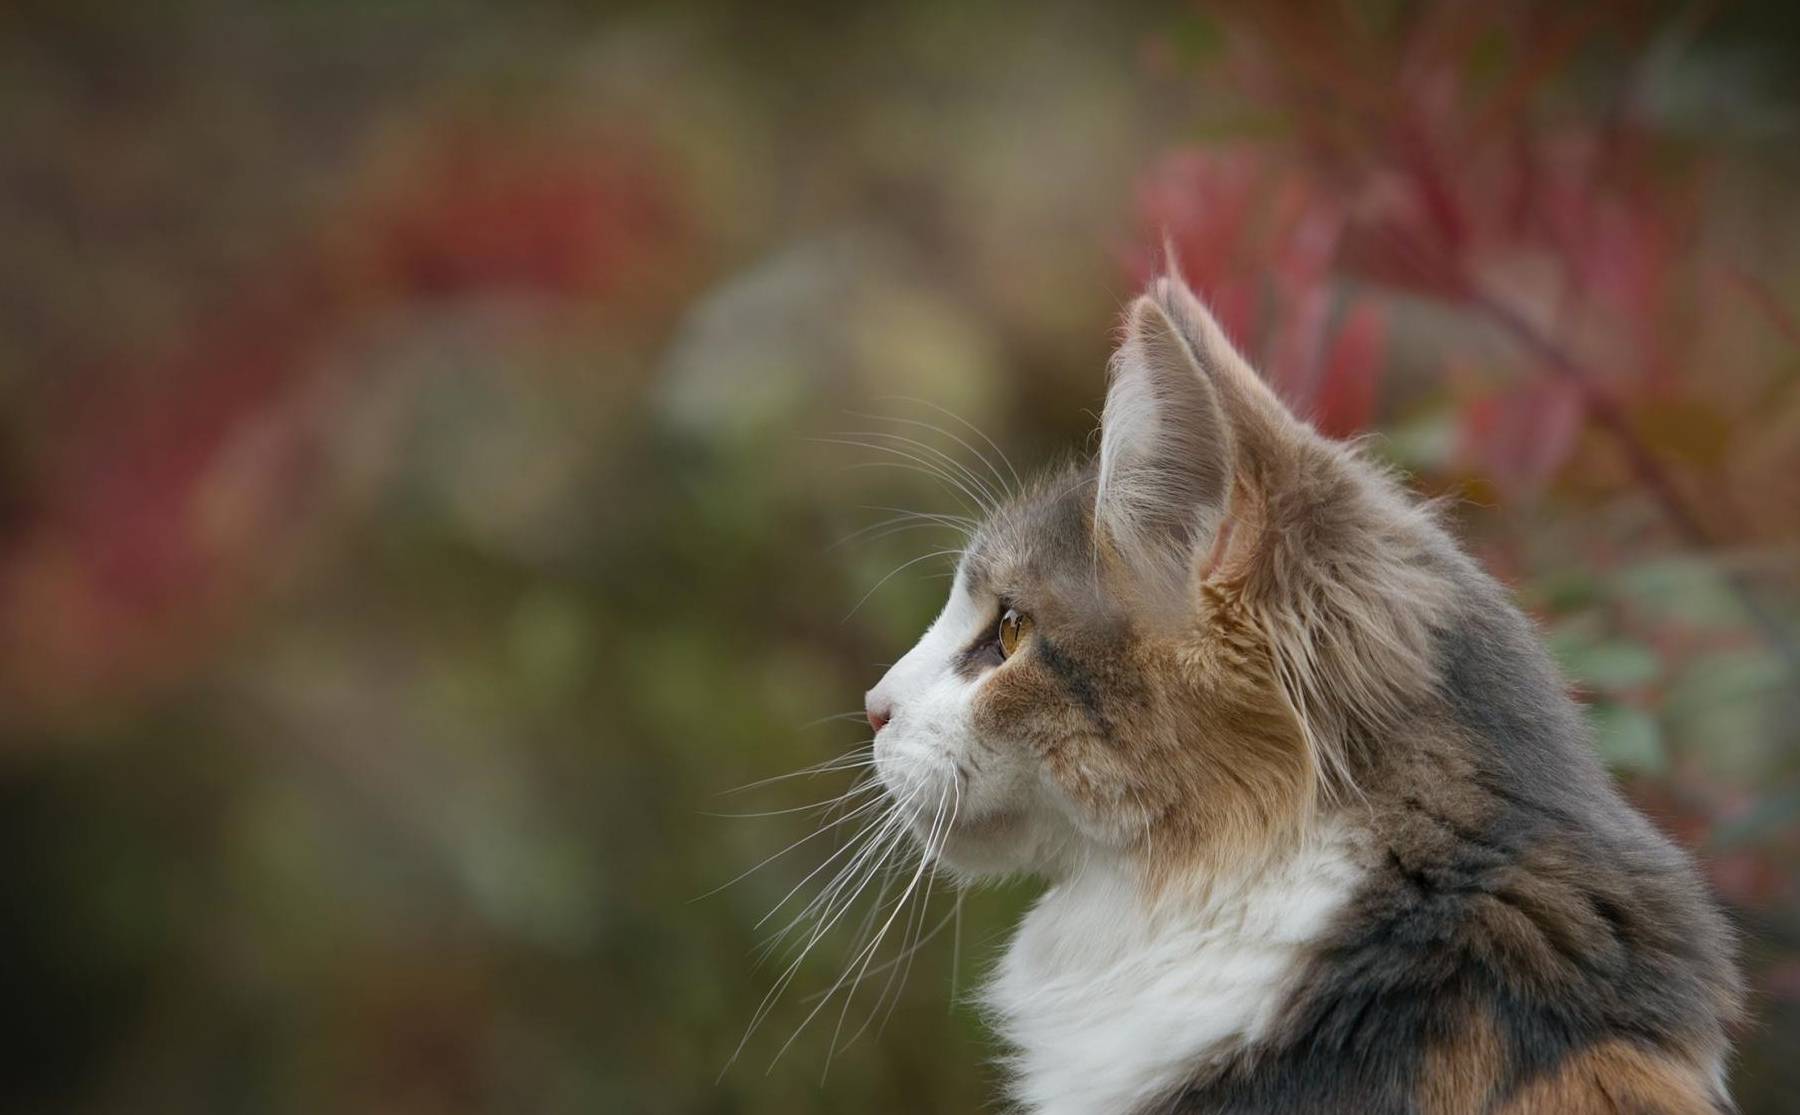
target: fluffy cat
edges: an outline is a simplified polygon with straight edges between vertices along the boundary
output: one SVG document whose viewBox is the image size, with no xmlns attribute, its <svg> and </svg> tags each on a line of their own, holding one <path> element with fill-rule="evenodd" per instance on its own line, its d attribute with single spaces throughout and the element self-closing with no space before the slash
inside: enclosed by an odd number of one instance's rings
<svg viewBox="0 0 1800 1115">
<path fill-rule="evenodd" d="M 1009 1044 L 1012 1099 L 1032 1112 L 1421 1115 L 1632 1112 L 1677 1115 L 1730 1112 L 1722 1068 L 1739 998 L 1729 930 L 1687 858 L 1620 797 L 1592 752 L 1577 708 L 1527 620 L 1425 510 L 1379 468 L 1300 422 L 1254 374 L 1181 280 L 1168 276 L 1132 304 L 1111 373 L 1096 460 L 1042 479 L 989 516 L 970 539 L 942 615 L 866 697 L 878 776 L 937 862 L 965 878 L 1029 872 L 1048 881 L 983 992 L 995 1026 Z"/>
</svg>

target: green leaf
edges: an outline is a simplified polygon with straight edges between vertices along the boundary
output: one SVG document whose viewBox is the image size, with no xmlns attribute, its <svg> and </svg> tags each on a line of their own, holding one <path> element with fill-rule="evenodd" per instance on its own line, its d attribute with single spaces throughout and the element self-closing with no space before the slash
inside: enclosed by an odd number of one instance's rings
<svg viewBox="0 0 1800 1115">
<path fill-rule="evenodd" d="M 1181 61 L 1194 67 L 1210 63 L 1223 53 L 1225 42 L 1223 33 L 1217 22 L 1200 12 L 1184 13 L 1172 21 L 1168 30 L 1168 39 Z"/>
<path fill-rule="evenodd" d="M 1439 411 L 1407 421 L 1388 431 L 1384 437 L 1373 439 L 1372 446 L 1402 468 L 1413 471 L 1434 471 L 1444 469 L 1453 458 L 1457 443 L 1458 431 L 1454 414 L 1448 411 Z"/>
<path fill-rule="evenodd" d="M 1719 568 L 1704 557 L 1682 556 L 1646 561 L 1622 571 L 1616 579 L 1617 589 L 1621 597 L 1653 619 L 1712 629 L 1741 627 L 1748 621 L 1742 603 Z"/>
<path fill-rule="evenodd" d="M 1615 770 L 1636 773 L 1659 773 L 1666 767 L 1666 760 L 1659 725 L 1655 719 L 1640 709 L 1622 704 L 1605 703 L 1588 706 L 1587 714 L 1595 734 L 1596 744 L 1603 759 Z"/>
<path fill-rule="evenodd" d="M 1728 850 L 1757 842 L 1773 834 L 1786 830 L 1796 819 L 1800 819 L 1800 791 L 1790 791 L 1766 798 L 1745 814 L 1716 826 L 1707 839 L 1707 847 L 1714 851 Z"/>
<path fill-rule="evenodd" d="M 1615 692 L 1640 686 L 1656 680 L 1662 666 L 1654 650 L 1643 643 L 1620 639 L 1592 641 L 1552 636 L 1552 647 L 1567 672 L 1584 687 L 1603 692 Z"/>
<path fill-rule="evenodd" d="M 1600 595 L 1600 584 L 1593 574 L 1584 569 L 1574 568 L 1553 572 L 1535 579 L 1527 588 L 1532 604 L 1553 615 L 1571 615 L 1589 607 L 1597 601 Z"/>
<path fill-rule="evenodd" d="M 1695 658 L 1681 674 L 1669 691 L 1666 704 L 1667 713 L 1673 717 L 1698 719 L 1713 715 L 1725 706 L 1761 704 L 1769 697 L 1780 692 L 1789 683 L 1786 664 L 1775 653 L 1762 649 L 1739 649 L 1711 653 Z"/>
<path fill-rule="evenodd" d="M 1753 784 L 1772 776 L 1790 750 L 1782 738 L 1788 719 L 1781 707 L 1793 682 L 1784 660 L 1764 649 L 1749 647 L 1700 655 L 1688 663 L 1668 688 L 1662 711 L 1672 743 L 1683 755 L 1701 759 L 1715 776 Z"/>
</svg>

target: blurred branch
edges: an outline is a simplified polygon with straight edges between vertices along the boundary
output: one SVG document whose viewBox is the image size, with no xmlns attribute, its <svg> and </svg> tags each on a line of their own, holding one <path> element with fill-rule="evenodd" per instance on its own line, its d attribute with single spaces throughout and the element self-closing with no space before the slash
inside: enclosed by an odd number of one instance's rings
<svg viewBox="0 0 1800 1115">
<path fill-rule="evenodd" d="M 1471 281 L 1463 284 L 1469 304 L 1503 327 L 1515 340 L 1577 391 L 1587 413 L 1618 445 L 1632 470 L 1653 496 L 1658 506 L 1685 542 L 1698 549 L 1715 550 L 1720 544 L 1672 475 L 1632 427 L 1627 415 L 1615 400 L 1601 388 L 1586 368 L 1514 307 Z M 1753 584 L 1735 570 L 1722 569 L 1720 574 L 1772 648 L 1784 657 L 1791 673 L 1800 673 L 1800 651 L 1786 625 L 1761 600 Z"/>
<path fill-rule="evenodd" d="M 1728 282 L 1739 289 L 1767 319 L 1774 329 L 1793 345 L 1800 348 L 1800 324 L 1760 279 L 1735 266 L 1727 266 L 1724 270 L 1724 275 Z"/>
</svg>

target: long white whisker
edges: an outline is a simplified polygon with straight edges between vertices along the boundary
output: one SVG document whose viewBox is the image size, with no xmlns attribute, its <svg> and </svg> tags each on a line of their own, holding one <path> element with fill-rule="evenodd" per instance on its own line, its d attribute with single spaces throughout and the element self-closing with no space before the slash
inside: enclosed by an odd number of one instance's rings
<svg viewBox="0 0 1800 1115">
<path fill-rule="evenodd" d="M 795 841 L 779 851 L 760 861 L 748 869 L 724 883 L 690 900 L 690 903 L 702 900 L 718 893 L 741 881 L 770 863 L 831 830 L 831 826 L 819 828 Z M 882 799 L 876 797 L 859 809 L 879 803 Z"/>
<path fill-rule="evenodd" d="M 883 866 L 881 885 L 856 931 L 854 938 L 858 947 L 867 940 L 875 921 L 880 914 L 895 880 L 900 873 L 890 863 Z M 827 1045 L 825 1061 L 821 1071 L 820 1081 L 822 1085 L 827 1077 L 836 1051 L 836 1035 L 840 1033 L 851 1002 L 851 995 L 847 992 L 832 1042 Z M 806 1003 L 818 1002 L 828 998 L 830 990 L 807 997 Z"/>
<path fill-rule="evenodd" d="M 772 810 L 741 812 L 696 811 L 699 816 L 734 819 L 759 818 L 828 810 L 834 806 L 844 804 L 856 795 L 876 787 L 876 783 L 872 776 L 865 776 L 863 780 L 857 782 L 841 794 L 807 804 Z"/>
<path fill-rule="evenodd" d="M 715 796 L 727 796 L 745 792 L 790 779 L 814 776 L 873 764 L 869 757 L 873 751 L 873 743 L 869 742 L 857 748 L 795 771 L 768 777 L 718 792 Z"/>
<path fill-rule="evenodd" d="M 809 881 L 846 851 L 857 846 L 856 842 L 865 833 L 889 821 L 886 815 L 881 815 L 810 871 L 778 902 L 754 924 L 753 929 L 759 929 L 778 911 Z M 833 824 L 841 824 L 857 814 L 855 810 Z M 807 910 L 803 909 L 800 916 L 804 917 Z M 879 799 L 869 805 L 880 804 Z"/>
<path fill-rule="evenodd" d="M 963 892 L 958 890 L 953 911 L 955 921 L 953 935 L 951 971 L 949 995 L 949 1012 L 954 1014 L 958 993 L 958 982 L 960 970 L 960 947 L 962 922 Z"/>
<path fill-rule="evenodd" d="M 877 511 L 929 520 L 968 531 L 979 525 L 977 520 L 969 516 L 956 515 L 937 512 L 923 512 L 911 509 L 878 505 L 860 505 L 860 510 Z"/>
<path fill-rule="evenodd" d="M 852 411 L 855 416 L 907 425 L 927 430 L 952 441 L 979 460 L 993 478 L 998 488 L 988 490 L 1002 494 L 1009 493 L 1006 477 L 1002 475 L 993 463 L 984 453 L 956 434 L 934 423 L 904 417 L 879 415 Z"/>
<path fill-rule="evenodd" d="M 919 467 L 942 482 L 951 492 L 959 493 L 966 510 L 970 501 L 985 514 L 991 514 L 997 507 L 993 492 L 980 482 L 980 478 L 942 450 L 904 435 L 883 431 L 847 431 L 835 437 L 814 440 L 888 454 Z M 882 441 L 854 440 L 861 438 L 876 438 Z"/>
<path fill-rule="evenodd" d="M 953 556 L 960 558 L 964 550 L 960 548 L 936 550 L 911 559 L 891 571 L 867 591 L 844 618 L 846 623 L 871 596 L 896 575 L 913 566 L 936 557 Z"/>
<path fill-rule="evenodd" d="M 810 918 L 813 927 L 797 939 L 789 955 L 803 955 L 816 945 L 835 920 L 835 914 L 850 907 L 871 882 L 889 853 L 904 837 L 903 820 L 897 810 L 890 810 L 883 814 L 874 834 L 864 839 L 851 860 L 838 870 L 831 881 L 759 949 L 758 966 L 776 951 L 784 940 Z"/>
<path fill-rule="evenodd" d="M 836 721 L 863 721 L 866 717 L 866 712 L 860 708 L 826 715 L 807 722 L 799 726 L 798 730 L 803 731 Z"/>
<path fill-rule="evenodd" d="M 903 843 L 905 834 L 905 820 L 900 810 L 894 809 L 883 815 L 881 830 L 867 840 L 852 861 L 846 864 L 820 893 L 807 903 L 783 929 L 772 938 L 766 947 L 772 951 L 776 944 L 808 917 L 816 914 L 815 931 L 841 897 L 846 905 L 852 903 L 881 867 L 882 862 L 893 849 Z M 804 948 L 810 948 L 820 935 L 816 931 L 804 943 Z"/>
<path fill-rule="evenodd" d="M 940 461 L 956 476 L 964 480 L 982 496 L 982 505 L 991 512 L 1000 505 L 1001 498 L 997 491 L 980 475 L 950 454 L 932 445 L 907 436 L 883 431 L 853 431 L 850 436 L 869 436 L 885 438 L 930 454 L 933 460 Z M 947 432 L 929 424 L 902 418 L 881 419 L 882 416 L 859 414 L 857 416 L 921 426 L 942 434 Z M 955 436 L 946 434 L 972 452 L 972 448 Z"/>
<path fill-rule="evenodd" d="M 820 926 L 809 941 L 807 947 L 796 956 L 764 997 L 736 1048 L 721 1071 L 720 1078 L 741 1053 L 749 1038 L 771 1010 L 809 953 L 813 943 L 822 938 L 853 904 L 853 900 L 841 904 L 829 920 Z"/>
<path fill-rule="evenodd" d="M 862 541 L 871 543 L 904 533 L 925 529 L 954 530 L 966 540 L 967 534 L 959 528 L 931 521 L 909 520 L 905 517 L 897 517 L 863 528 L 832 543 L 827 549 L 835 549 L 854 541 Z"/>
<path fill-rule="evenodd" d="M 933 831 L 937 846 L 934 850 L 929 839 L 921 855 L 932 862 L 933 870 L 926 877 L 926 887 L 919 904 L 918 926 L 922 930 L 936 873 L 935 866 L 946 844 L 960 808 L 961 792 L 960 778 L 953 771 L 951 782 L 954 797 L 941 832 Z M 912 947 L 903 947 L 901 955 L 906 957 L 905 967 L 890 974 L 890 983 L 897 974 L 899 980 L 883 1021 L 877 1029 L 877 1035 L 882 1031 L 897 1005 L 910 977 L 912 958 L 918 950 L 917 939 Z M 884 988 L 883 999 L 887 995 Z M 865 1020 L 864 1029 L 869 1024 Z"/>
<path fill-rule="evenodd" d="M 871 979 L 890 971 L 904 962 L 905 958 L 921 950 L 933 940 L 960 915 L 958 909 L 954 908 L 935 923 L 901 953 L 871 967 L 864 978 Z M 821 991 L 807 996 L 803 1001 L 807 1003 L 815 1002 L 826 993 Z M 849 988 L 859 986 L 862 980 L 857 980 L 845 986 Z M 846 1042 L 842 1048 L 846 1048 L 850 1043 Z"/>
<path fill-rule="evenodd" d="M 982 440 L 997 454 L 1013 478 L 1015 492 L 1024 488 L 1019 474 L 998 444 L 982 430 L 967 419 L 943 406 L 928 400 L 904 396 L 891 395 L 882 397 L 877 401 L 900 401 L 929 408 L 960 424 Z"/>
<path fill-rule="evenodd" d="M 881 443 L 860 443 L 867 449 L 897 453 L 924 467 L 936 470 L 947 481 L 972 499 L 986 513 L 990 514 L 999 506 L 995 494 L 978 475 L 953 456 L 934 446 L 902 434 L 878 430 L 858 430 L 841 433 L 842 438 L 879 438 Z"/>
<path fill-rule="evenodd" d="M 819 443 L 845 446 L 889 455 L 899 459 L 891 461 L 866 461 L 843 466 L 848 470 L 886 467 L 917 472 L 939 482 L 966 511 L 988 514 L 991 510 L 967 485 L 929 460 L 894 446 L 877 444 L 841 438 L 814 438 Z"/>
<path fill-rule="evenodd" d="M 918 868 L 913 874 L 900 898 L 879 931 L 869 945 L 851 959 L 851 967 L 855 967 L 860 960 L 866 969 L 868 961 L 884 939 L 901 909 L 914 892 L 922 875 L 929 869 L 930 857 L 922 854 Z M 778 1052 L 770 1064 L 770 1070 L 830 998 L 829 994 L 812 1009 Z M 941 796 L 937 810 L 934 814 L 931 829 L 934 833 L 949 798 L 949 792 L 947 788 Z M 849 967 L 832 987 L 833 992 L 850 976 Z"/>
<path fill-rule="evenodd" d="M 859 1039 L 892 996 L 895 1004 L 904 989 L 903 973 L 908 969 L 911 952 L 908 943 L 912 938 L 915 922 L 920 920 L 923 908 L 921 903 L 912 903 L 901 927 L 901 946 L 892 963 L 887 965 L 888 975 L 869 1013 L 849 1040 L 844 1043 L 845 1049 Z M 852 997 L 851 993 L 864 977 L 860 976 L 846 989 L 846 1006 Z M 925 877 L 928 890 L 935 873 L 928 873 Z"/>
</svg>

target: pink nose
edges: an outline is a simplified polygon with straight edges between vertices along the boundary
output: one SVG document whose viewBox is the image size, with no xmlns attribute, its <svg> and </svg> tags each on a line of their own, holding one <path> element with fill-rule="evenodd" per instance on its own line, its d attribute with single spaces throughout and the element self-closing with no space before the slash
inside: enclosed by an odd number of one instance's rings
<svg viewBox="0 0 1800 1115">
<path fill-rule="evenodd" d="M 884 700 L 879 700 L 871 695 L 866 698 L 865 712 L 872 729 L 877 733 L 890 721 L 892 714 L 892 704 Z"/>
</svg>

